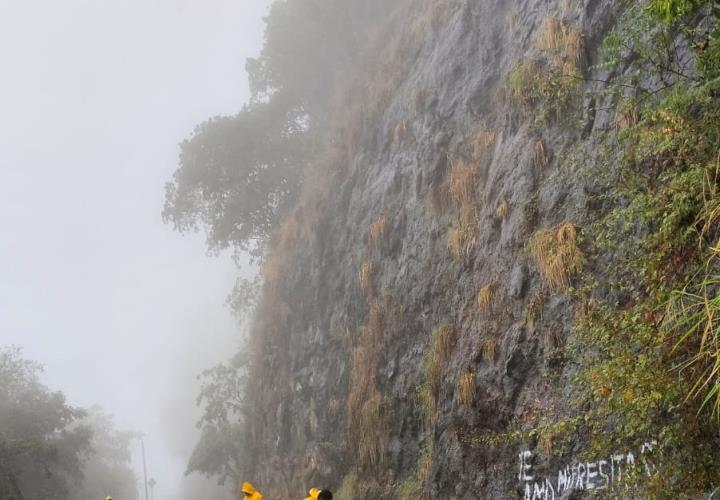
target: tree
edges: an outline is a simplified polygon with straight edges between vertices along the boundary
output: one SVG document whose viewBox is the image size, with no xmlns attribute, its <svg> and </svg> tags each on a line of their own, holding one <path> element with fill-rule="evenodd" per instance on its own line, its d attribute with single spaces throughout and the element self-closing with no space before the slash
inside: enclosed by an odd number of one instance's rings
<svg viewBox="0 0 720 500">
<path fill-rule="evenodd" d="M 238 251 L 246 251 L 256 258 L 261 256 L 267 243 L 271 229 L 284 209 L 297 193 L 301 173 L 309 156 L 302 116 L 288 109 L 280 95 L 270 101 L 245 106 L 240 113 L 232 117 L 215 117 L 198 126 L 191 137 L 180 144 L 180 161 L 172 182 L 167 184 L 163 219 L 182 232 L 205 228 L 208 246 L 214 252 L 230 247 Z"/>
<path fill-rule="evenodd" d="M 203 406 L 203 413 L 198 425 L 201 431 L 201 436 L 193 451 L 186 470 L 186 476 L 196 471 L 206 476 L 217 476 L 221 485 L 229 478 L 237 483 L 244 466 L 243 457 L 247 456 L 247 450 L 243 448 L 242 424 L 246 421 L 247 408 L 244 396 L 244 390 L 246 382 L 246 367 L 237 357 L 228 364 L 220 364 L 203 372 L 201 376 L 204 380 L 196 404 Z"/>
<path fill-rule="evenodd" d="M 19 500 L 41 499 L 48 500 L 62 500 L 68 498 L 68 491 L 73 484 L 82 481 L 81 459 L 89 449 L 91 432 L 86 426 L 74 425 L 84 414 L 83 410 L 68 406 L 62 393 L 52 392 L 39 382 L 40 365 L 23 359 L 19 349 L 3 347 L 0 351 L 0 498 Z"/>
<path fill-rule="evenodd" d="M 92 432 L 89 451 L 83 459 L 82 468 L 84 479 L 81 484 L 76 484 L 72 490 L 70 496 L 73 500 L 92 500 L 104 498 L 109 495 L 115 498 L 126 500 L 134 500 L 138 499 L 137 481 L 134 473 L 130 466 L 131 456 L 130 446 L 132 441 L 136 436 L 133 432 L 119 431 L 115 428 L 112 416 L 102 411 L 100 407 L 95 406 L 89 409 L 87 415 L 78 423 L 89 428 Z"/>
<path fill-rule="evenodd" d="M 305 110 L 313 120 L 321 118 L 336 86 L 338 75 L 352 67 L 369 31 L 368 27 L 377 19 L 383 19 L 396 3 L 396 0 L 281 0 L 273 3 L 269 14 L 265 19 L 266 26 L 264 46 L 259 57 L 247 59 L 246 65 L 253 99 L 263 100 L 277 92 L 288 94 L 291 105 Z"/>
</svg>

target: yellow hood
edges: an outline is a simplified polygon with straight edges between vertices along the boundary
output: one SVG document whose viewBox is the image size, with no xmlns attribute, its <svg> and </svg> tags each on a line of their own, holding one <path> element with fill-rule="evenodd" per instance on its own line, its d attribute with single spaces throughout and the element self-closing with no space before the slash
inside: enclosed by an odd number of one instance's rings
<svg viewBox="0 0 720 500">
<path fill-rule="evenodd" d="M 244 499 L 251 500 L 263 500 L 263 497 L 261 493 L 255 489 L 255 488 L 252 484 L 248 482 L 244 482 L 241 488 L 241 492 L 249 494 L 249 496 L 244 496 Z"/>
<path fill-rule="evenodd" d="M 317 500 L 319 494 L 321 490 L 317 488 L 313 488 L 309 490 L 309 496 L 304 499 L 305 500 Z"/>
</svg>

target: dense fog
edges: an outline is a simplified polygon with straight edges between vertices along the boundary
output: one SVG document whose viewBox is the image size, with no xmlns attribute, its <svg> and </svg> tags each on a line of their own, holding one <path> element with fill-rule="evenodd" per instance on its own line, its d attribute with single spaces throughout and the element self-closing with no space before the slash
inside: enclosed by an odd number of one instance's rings
<svg viewBox="0 0 720 500">
<path fill-rule="evenodd" d="M 69 406 L 88 408 L 97 405 L 113 416 L 116 429 L 144 434 L 148 476 L 155 478 L 154 499 L 219 497 L 210 483 L 196 477 L 181 481 L 196 437 L 198 373 L 224 360 L 240 346 L 241 328 L 224 304 L 239 272 L 229 255 L 208 256 L 202 235 L 180 236 L 161 220 L 164 187 L 177 165 L 178 143 L 209 115 L 236 113 L 249 96 L 243 61 L 260 50 L 267 1 L 212 0 L 205 2 L 178 0 L 104 2 L 72 1 L 3 2 L 0 11 L 0 58 L 3 62 L 0 98 L 0 222 L 4 230 L 0 246 L 0 348 L 19 347 L 19 356 L 44 366 L 39 380 L 52 391 L 63 391 Z M 128 443 L 140 498 L 144 498 L 139 440 L 131 439 Z M 11 372 L 6 358 L 2 374 Z"/>
</svg>

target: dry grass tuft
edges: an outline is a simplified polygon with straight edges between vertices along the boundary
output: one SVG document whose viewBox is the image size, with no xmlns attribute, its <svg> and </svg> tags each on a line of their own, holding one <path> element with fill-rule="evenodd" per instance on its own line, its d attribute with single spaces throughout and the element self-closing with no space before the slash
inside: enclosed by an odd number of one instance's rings
<svg viewBox="0 0 720 500">
<path fill-rule="evenodd" d="M 446 186 L 436 184 L 431 187 L 427 196 L 427 200 L 431 211 L 434 216 L 438 217 L 444 214 L 451 205 L 449 194 L 447 191 Z"/>
<path fill-rule="evenodd" d="M 494 362 L 496 358 L 497 341 L 493 337 L 488 337 L 483 340 L 481 348 L 482 352 L 482 357 L 484 361 L 490 362 Z"/>
<path fill-rule="evenodd" d="M 495 111 L 502 111 L 507 103 L 507 92 L 505 86 L 499 86 L 494 93 L 492 99 L 492 106 Z"/>
<path fill-rule="evenodd" d="M 338 399 L 334 398 L 328 402 L 328 409 L 330 413 L 336 414 L 340 409 L 341 403 Z"/>
<path fill-rule="evenodd" d="M 480 128 L 476 133 L 472 143 L 473 149 L 473 157 L 477 163 L 485 160 L 491 158 L 495 147 L 497 134 L 493 131 Z"/>
<path fill-rule="evenodd" d="M 566 222 L 551 229 L 542 229 L 534 233 L 528 242 L 528 247 L 538 266 L 541 276 L 549 286 L 558 290 L 564 290 L 568 288 L 572 279 L 582 268 L 583 257 L 577 243 L 577 232 L 574 225 Z"/>
<path fill-rule="evenodd" d="M 534 169 L 539 172 L 542 171 L 549 166 L 549 156 L 543 139 L 541 138 L 534 142 L 533 147 L 533 155 L 532 160 Z"/>
<path fill-rule="evenodd" d="M 418 479 L 422 486 L 425 491 L 429 483 L 432 471 L 432 462 L 433 464 L 432 450 L 432 446 L 423 451 L 418 463 Z"/>
<path fill-rule="evenodd" d="M 538 39 L 538 48 L 544 51 L 553 53 L 561 50 L 563 46 L 564 30 L 563 22 L 559 19 L 551 17 L 545 17 L 542 22 Z"/>
<path fill-rule="evenodd" d="M 420 112 L 424 108 L 427 103 L 428 99 L 428 90 L 415 88 L 412 92 L 409 99 L 409 104 L 412 110 L 416 113 Z"/>
<path fill-rule="evenodd" d="M 446 238 L 446 245 L 453 257 L 457 260 L 462 259 L 465 255 L 465 246 L 463 233 L 461 228 L 455 227 L 451 227 L 448 231 Z"/>
<path fill-rule="evenodd" d="M 554 439 L 553 435 L 549 431 L 541 432 L 538 442 L 538 448 L 543 452 L 546 457 L 551 457 L 554 449 Z"/>
<path fill-rule="evenodd" d="M 384 416 L 383 401 L 382 395 L 376 390 L 373 395 L 363 404 L 361 411 L 359 432 L 362 437 L 359 442 L 358 450 L 358 459 L 360 463 L 370 467 L 378 466 L 382 461 L 385 449 L 386 420 Z"/>
<path fill-rule="evenodd" d="M 453 257 L 457 260 L 463 260 L 468 259 L 471 255 L 476 243 L 477 219 L 476 209 L 474 205 L 469 204 L 462 206 L 458 220 L 448 231 L 446 238 L 446 245 Z"/>
<path fill-rule="evenodd" d="M 480 289 L 477 295 L 477 303 L 479 308 L 483 311 L 487 311 L 491 309 L 494 298 L 495 281 L 493 281 L 480 288 Z"/>
<path fill-rule="evenodd" d="M 590 318 L 591 318 L 597 307 L 597 303 L 593 298 L 583 297 L 574 307 L 574 319 L 577 324 L 582 325 L 586 325 Z"/>
<path fill-rule="evenodd" d="M 456 205 L 461 206 L 474 205 L 476 196 L 476 179 L 478 167 L 476 163 L 459 160 L 453 162 L 449 176 L 447 188 L 451 199 Z"/>
<path fill-rule="evenodd" d="M 556 331 L 548 329 L 544 331 L 543 336 L 543 342 L 544 348 L 546 353 L 553 351 L 560 345 L 560 339 Z"/>
<path fill-rule="evenodd" d="M 283 283 L 288 270 L 290 258 L 300 242 L 309 240 L 314 233 L 326 214 L 325 209 L 329 194 L 333 192 L 338 178 L 338 170 L 334 159 L 326 158 L 314 165 L 305 169 L 302 191 L 295 207 L 288 215 L 273 234 L 270 245 L 271 251 L 267 257 L 262 270 L 266 287 L 272 292 L 277 292 L 276 288 Z"/>
<path fill-rule="evenodd" d="M 508 201 L 504 198 L 502 198 L 497 206 L 495 214 L 498 219 L 503 220 L 507 217 L 510 207 Z"/>
<path fill-rule="evenodd" d="M 463 260 L 469 258 L 475 246 L 476 238 L 474 225 L 468 226 L 461 225 L 451 227 L 448 231 L 446 239 L 446 246 L 455 260 Z"/>
<path fill-rule="evenodd" d="M 425 381 L 428 386 L 433 401 L 436 402 L 439 393 L 443 375 L 450 359 L 457 340 L 457 328 L 453 325 L 441 325 L 434 330 L 430 347 L 426 353 L 424 363 L 424 367 Z"/>
<path fill-rule="evenodd" d="M 376 379 L 376 371 L 379 354 L 375 348 L 368 342 L 364 341 L 354 348 L 351 355 L 351 362 L 350 385 L 347 403 L 348 409 L 348 428 L 354 436 L 360 428 L 360 419 L 362 415 L 362 409 L 366 401 L 375 393 Z"/>
<path fill-rule="evenodd" d="M 467 369 L 460 377 L 458 381 L 458 391 L 461 403 L 466 406 L 471 407 L 475 400 L 476 389 L 475 376 L 473 372 Z"/>
<path fill-rule="evenodd" d="M 377 248 L 381 242 L 382 242 L 386 232 L 386 218 L 387 217 L 383 216 L 370 223 L 368 231 L 368 241 L 371 248 Z"/>
<path fill-rule="evenodd" d="M 506 16 L 506 21 L 510 32 L 514 32 L 517 29 L 519 21 L 519 16 L 517 12 L 512 12 Z"/>
<path fill-rule="evenodd" d="M 369 259 L 365 259 L 361 265 L 360 269 L 358 272 L 358 279 L 359 285 L 362 291 L 366 293 L 371 292 L 373 288 L 374 284 L 375 270 L 375 266 L 373 262 Z"/>
<path fill-rule="evenodd" d="M 398 122 L 393 131 L 393 144 L 401 144 L 407 137 L 408 132 L 406 120 L 403 119 Z"/>
<path fill-rule="evenodd" d="M 545 299 L 545 295 L 542 291 L 538 291 L 533 295 L 528 303 L 526 311 L 526 319 L 528 323 L 533 328 L 537 321 L 542 318 L 542 311 Z"/>
<path fill-rule="evenodd" d="M 581 31 L 556 18 L 550 17 L 546 17 L 543 21 L 538 38 L 538 48 L 543 51 L 556 58 L 556 66 L 561 61 L 565 60 L 571 62 L 576 70 L 581 70 L 585 63 L 584 50 L 584 37 Z"/>
<path fill-rule="evenodd" d="M 394 320 L 396 320 L 402 312 L 388 295 L 383 297 L 371 299 L 369 305 L 369 311 L 365 328 L 371 340 L 374 344 L 379 345 L 380 341 L 387 332 L 395 326 Z"/>
<path fill-rule="evenodd" d="M 402 313 L 395 310 L 393 301 L 389 296 L 371 299 L 366 324 L 361 329 L 357 344 L 352 350 L 349 388 L 347 402 L 347 425 L 349 437 L 358 457 L 360 465 L 366 467 L 376 467 L 382 460 L 387 431 L 387 423 L 382 395 L 378 389 L 377 374 L 383 338 L 394 325 L 396 318 Z"/>
<path fill-rule="evenodd" d="M 576 70 L 581 71 L 584 67 L 586 63 L 585 59 L 584 36 L 580 30 L 572 28 L 567 28 L 565 34 L 565 44 L 564 51 L 569 62 L 573 64 Z"/>
<path fill-rule="evenodd" d="M 638 107 L 634 103 L 630 103 L 623 106 L 619 106 L 615 119 L 615 128 L 617 132 L 633 128 L 639 123 L 640 116 Z"/>
</svg>

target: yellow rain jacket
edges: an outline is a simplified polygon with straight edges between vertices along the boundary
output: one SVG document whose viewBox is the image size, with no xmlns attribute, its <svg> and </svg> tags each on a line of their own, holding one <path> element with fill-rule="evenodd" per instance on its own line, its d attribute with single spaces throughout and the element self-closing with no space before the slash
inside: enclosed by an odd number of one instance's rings
<svg viewBox="0 0 720 500">
<path fill-rule="evenodd" d="M 263 497 L 261 493 L 255 489 L 255 488 L 252 484 L 248 482 L 244 482 L 241 489 L 241 493 L 245 494 L 244 499 L 251 500 L 263 500 Z"/>
<path fill-rule="evenodd" d="M 309 496 L 304 499 L 305 500 L 317 500 L 319 494 L 321 490 L 317 488 L 311 488 L 309 492 Z"/>
</svg>

